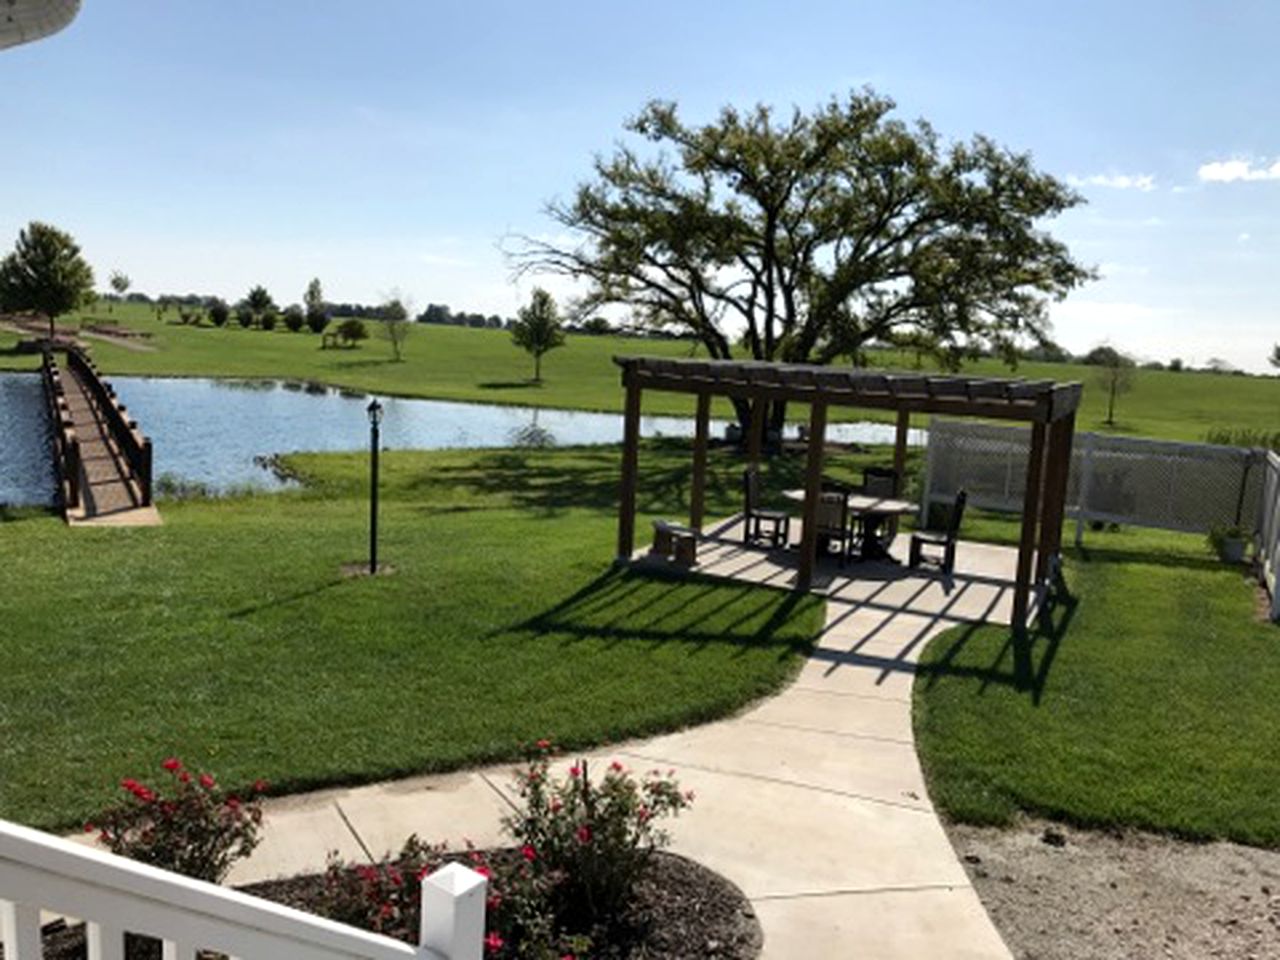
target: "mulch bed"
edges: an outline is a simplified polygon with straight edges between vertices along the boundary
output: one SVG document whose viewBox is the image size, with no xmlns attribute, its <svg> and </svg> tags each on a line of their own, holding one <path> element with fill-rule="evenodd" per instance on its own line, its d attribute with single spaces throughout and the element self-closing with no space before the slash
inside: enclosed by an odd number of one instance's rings
<svg viewBox="0 0 1280 960">
<path fill-rule="evenodd" d="M 598 960 L 704 960 L 750 960 L 759 956 L 763 940 L 760 925 L 749 902 L 738 888 L 718 874 L 686 858 L 667 853 L 659 854 L 649 875 L 640 883 L 632 909 L 610 931 L 610 942 L 600 945 L 591 955 Z M 260 883 L 238 888 L 247 893 L 304 910 L 314 903 L 323 885 L 323 875 L 316 874 Z M 45 927 L 44 954 L 46 960 L 84 960 L 87 955 L 83 926 L 58 923 Z M 160 942 L 149 938 L 128 936 L 125 960 L 161 960 Z M 200 954 L 206 960 L 213 960 L 221 955 Z"/>
</svg>

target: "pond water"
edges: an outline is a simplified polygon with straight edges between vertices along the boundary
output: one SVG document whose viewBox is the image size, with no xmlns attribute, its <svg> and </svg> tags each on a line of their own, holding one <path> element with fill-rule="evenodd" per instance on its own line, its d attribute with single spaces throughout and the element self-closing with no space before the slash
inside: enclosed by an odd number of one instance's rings
<svg viewBox="0 0 1280 960">
<path fill-rule="evenodd" d="M 0 504 L 48 504 L 53 502 L 57 490 L 50 449 L 50 429 L 40 376 L 0 373 Z"/>
<path fill-rule="evenodd" d="M 217 491 L 247 485 L 268 489 L 282 485 L 259 461 L 275 452 L 364 450 L 369 443 L 368 395 L 292 381 L 111 377 L 116 392 L 153 442 L 155 476 L 202 484 Z M 379 398 L 385 407 L 381 440 L 385 449 L 425 449 L 618 443 L 623 435 L 621 415 L 399 398 Z M 47 425 L 33 426 L 33 409 L 42 408 L 39 377 L 0 373 L 0 503 L 51 503 L 54 484 L 47 451 Z M 843 442 L 892 443 L 893 426 L 874 423 L 832 424 L 830 438 Z M 692 417 L 642 417 L 643 436 L 693 436 Z M 724 421 L 711 425 L 714 436 L 724 435 Z M 912 443 L 923 443 L 923 431 L 912 431 Z"/>
</svg>

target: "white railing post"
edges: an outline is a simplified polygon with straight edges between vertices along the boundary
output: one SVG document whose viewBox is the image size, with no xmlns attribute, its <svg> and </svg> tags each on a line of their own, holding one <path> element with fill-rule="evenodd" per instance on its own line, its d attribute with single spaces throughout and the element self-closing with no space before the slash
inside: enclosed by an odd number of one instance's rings
<svg viewBox="0 0 1280 960">
<path fill-rule="evenodd" d="M 5 901 L 0 901 L 0 940 L 3 944 L 6 960 L 41 960 L 42 948 L 39 909 L 33 906 Z"/>
<path fill-rule="evenodd" d="M 484 948 L 487 881 L 485 877 L 457 863 L 450 863 L 422 879 L 421 886 L 420 954 L 425 958 L 435 957 L 441 960 L 481 960 Z"/>
<path fill-rule="evenodd" d="M 87 937 L 87 950 L 88 960 L 124 960 L 124 930 L 112 925 L 90 922 L 86 925 Z"/>
</svg>

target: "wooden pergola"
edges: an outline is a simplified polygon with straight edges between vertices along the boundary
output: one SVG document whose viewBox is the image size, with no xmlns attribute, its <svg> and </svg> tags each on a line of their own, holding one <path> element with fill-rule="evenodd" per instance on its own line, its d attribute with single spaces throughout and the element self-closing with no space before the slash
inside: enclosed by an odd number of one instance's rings
<svg viewBox="0 0 1280 960">
<path fill-rule="evenodd" d="M 1076 414 L 1082 391 L 1081 384 L 1016 379 L 874 373 L 820 366 L 743 361 L 707 361 L 616 356 L 625 390 L 624 434 L 617 558 L 629 561 L 634 552 L 639 432 L 642 393 L 646 390 L 694 394 L 696 402 L 689 526 L 702 531 L 711 400 L 718 396 L 749 402 L 752 412 L 747 441 L 747 457 L 753 465 L 760 459 L 768 403 L 782 401 L 810 406 L 802 533 L 796 589 L 809 589 L 816 561 L 816 516 L 821 484 L 828 411 L 833 406 L 894 410 L 897 414 L 894 465 L 901 478 L 905 464 L 909 418 L 913 412 L 1029 422 L 1031 429 L 1013 607 L 1013 624 L 1019 631 L 1026 628 L 1032 588 L 1046 584 L 1060 555 L 1061 535 Z"/>
</svg>

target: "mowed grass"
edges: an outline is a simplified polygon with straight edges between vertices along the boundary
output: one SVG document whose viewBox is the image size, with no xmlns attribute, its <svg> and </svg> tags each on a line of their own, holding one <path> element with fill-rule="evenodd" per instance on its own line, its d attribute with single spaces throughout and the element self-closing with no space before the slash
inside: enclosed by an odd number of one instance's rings
<svg viewBox="0 0 1280 960">
<path fill-rule="evenodd" d="M 1255 587 L 1239 569 L 1227 568 L 1210 555 L 1199 538 L 1151 532 L 1090 532 L 1083 550 L 1069 550 L 1065 572 L 1074 598 L 1056 608 L 1050 624 L 1021 645 L 1001 626 L 957 627 L 935 639 L 925 651 L 914 691 L 917 740 L 933 799 L 949 817 L 965 822 L 1006 824 L 1021 810 L 1094 827 L 1136 827 L 1200 839 L 1221 838 L 1270 847 L 1280 847 L 1280 696 L 1280 627 L 1255 619 Z"/>
<path fill-rule="evenodd" d="M 618 451 L 604 448 L 540 452 L 390 453 L 384 459 L 381 557 L 397 569 L 391 577 L 344 579 L 339 566 L 366 557 L 365 462 L 356 456 L 297 458 L 316 486 L 284 495 L 163 504 L 165 526 L 154 529 L 68 529 L 56 518 L 24 514 L 0 526 L 0 619 L 5 667 L 0 673 L 0 816 L 48 828 L 72 826 L 115 797 L 122 776 L 152 776 L 163 758 L 176 754 L 238 786 L 265 776 L 278 792 L 371 780 L 515 757 L 522 744 L 547 735 L 570 748 L 659 731 L 720 717 L 786 682 L 822 622 L 821 600 L 745 586 L 612 572 Z M 645 450 L 646 511 L 678 514 L 686 457 L 661 445 Z M 732 484 L 716 479 L 712 505 L 725 508 Z M 734 473 L 732 459 L 718 453 L 717 478 Z"/>
<path fill-rule="evenodd" d="M 91 316 L 151 333 L 147 352 L 93 340 L 93 350 L 106 372 L 121 374 L 289 378 L 318 381 L 371 392 L 470 401 L 620 412 L 624 397 L 613 355 L 690 356 L 693 343 L 608 337 L 569 336 L 566 345 L 544 357 L 544 383 L 532 384 L 530 357 L 512 345 L 508 332 L 415 324 L 401 363 L 393 362 L 388 343 L 373 338 L 356 349 L 319 350 L 320 337 L 304 332 L 242 330 L 233 322 L 224 328 L 182 326 L 174 321 L 174 310 L 162 322 L 144 305 L 120 304 L 109 314 L 96 309 Z M 1273 431 L 1280 420 L 1280 378 L 1138 370 L 1132 391 L 1118 398 L 1115 427 L 1105 425 L 1106 391 L 1096 382 L 1096 368 L 1070 364 L 1023 363 L 1014 371 L 995 360 L 980 360 L 965 367 L 968 374 L 1082 382 L 1085 388 L 1077 429 L 1203 442 L 1209 429 L 1226 427 Z M 646 393 L 644 411 L 656 414 L 692 415 L 693 399 L 684 395 Z M 878 367 L 915 371 L 911 357 L 885 353 L 870 358 Z M 31 359 L 5 353 L 5 340 L 0 338 L 0 369 L 31 368 Z M 840 419 L 887 419 L 885 412 L 859 409 L 832 411 Z M 727 403 L 717 400 L 715 415 L 725 417 L 732 413 Z M 69 316 L 64 322 L 73 326 L 91 314 Z M 923 373 L 939 372 L 926 364 Z M 806 416 L 799 406 L 792 415 Z"/>
</svg>

